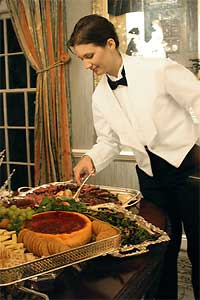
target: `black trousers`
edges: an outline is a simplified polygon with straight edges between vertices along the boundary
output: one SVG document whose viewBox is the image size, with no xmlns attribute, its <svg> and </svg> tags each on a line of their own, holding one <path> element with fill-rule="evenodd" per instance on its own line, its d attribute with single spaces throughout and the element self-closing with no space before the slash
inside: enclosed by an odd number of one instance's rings
<svg viewBox="0 0 200 300">
<path fill-rule="evenodd" d="M 171 225 L 171 237 L 164 261 L 163 269 L 157 294 L 156 299 L 177 299 L 178 290 L 177 287 L 177 260 L 180 247 L 183 227 L 187 238 L 187 250 L 188 256 L 192 265 L 192 281 L 195 299 L 200 299 L 199 282 L 200 264 L 199 260 L 200 254 L 200 200 L 200 179 L 192 180 L 189 176 L 196 174 L 200 174 L 200 147 L 195 145 L 187 155 L 179 168 L 176 168 L 158 156 L 147 150 L 151 163 L 153 173 L 153 177 L 150 177 L 137 166 L 136 168 L 138 176 L 141 191 L 145 199 L 154 203 L 163 209 L 168 215 Z"/>
</svg>

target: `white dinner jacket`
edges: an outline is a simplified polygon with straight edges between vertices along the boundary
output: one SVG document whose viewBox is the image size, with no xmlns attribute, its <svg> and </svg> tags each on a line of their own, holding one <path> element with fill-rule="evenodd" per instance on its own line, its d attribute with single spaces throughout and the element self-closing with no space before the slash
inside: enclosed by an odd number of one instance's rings
<svg viewBox="0 0 200 300">
<path fill-rule="evenodd" d="M 91 157 L 98 172 L 108 165 L 120 151 L 122 145 L 131 148 L 134 153 L 139 167 L 152 177 L 152 172 L 149 158 L 143 144 L 141 143 L 139 133 L 141 131 L 146 144 L 151 151 L 169 162 L 177 168 L 181 163 L 188 152 L 197 141 L 200 135 L 200 83 L 192 73 L 181 65 L 169 59 L 133 57 L 125 55 L 122 55 L 128 86 L 128 97 L 127 102 L 129 118 L 124 112 L 108 84 L 106 76 L 104 74 L 93 94 L 93 100 L 92 104 L 94 125 L 97 133 L 97 143 L 86 154 Z"/>
</svg>

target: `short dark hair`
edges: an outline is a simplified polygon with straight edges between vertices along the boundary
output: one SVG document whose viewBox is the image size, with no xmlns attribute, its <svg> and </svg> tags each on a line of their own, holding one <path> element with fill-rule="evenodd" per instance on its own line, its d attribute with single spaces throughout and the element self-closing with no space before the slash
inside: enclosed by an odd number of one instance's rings
<svg viewBox="0 0 200 300">
<path fill-rule="evenodd" d="M 93 15 L 88 15 L 81 18 L 76 24 L 70 38 L 67 43 L 67 48 L 73 47 L 76 45 L 86 44 L 90 44 L 91 43 L 97 46 L 100 46 L 105 47 L 106 44 L 108 39 L 111 38 L 115 41 L 117 49 L 119 46 L 119 39 L 114 26 L 112 23 L 105 18 L 101 16 L 96 14 L 91 14 Z"/>
</svg>

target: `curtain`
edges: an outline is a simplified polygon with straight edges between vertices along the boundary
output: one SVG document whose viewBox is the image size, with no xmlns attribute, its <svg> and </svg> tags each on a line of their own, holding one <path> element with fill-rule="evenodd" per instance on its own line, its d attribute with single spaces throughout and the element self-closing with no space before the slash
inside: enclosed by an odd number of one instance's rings
<svg viewBox="0 0 200 300">
<path fill-rule="evenodd" d="M 70 141 L 70 127 L 69 120 L 70 108 L 68 95 L 67 78 L 68 67 L 67 64 L 70 58 L 65 48 L 66 34 L 67 30 L 66 19 L 66 1 L 58 0 L 7 0 L 7 4 L 10 11 L 12 23 L 22 49 L 30 63 L 37 73 L 36 99 L 35 122 L 35 142 L 34 147 L 35 173 L 35 185 L 56 181 L 63 181 L 71 179 L 72 175 L 72 167 Z"/>
</svg>

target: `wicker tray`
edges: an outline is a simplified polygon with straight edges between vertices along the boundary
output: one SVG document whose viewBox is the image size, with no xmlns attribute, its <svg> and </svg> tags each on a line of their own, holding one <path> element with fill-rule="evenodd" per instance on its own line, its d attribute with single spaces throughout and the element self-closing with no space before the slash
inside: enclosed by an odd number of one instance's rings
<svg viewBox="0 0 200 300">
<path fill-rule="evenodd" d="M 92 242 L 80 247 L 75 248 L 56 254 L 35 260 L 34 261 L 22 264 L 12 267 L 0 269 L 0 286 L 4 286 L 12 284 L 23 281 L 28 279 L 64 268 L 99 256 L 114 252 L 119 248 L 120 244 L 120 232 L 117 228 L 118 232 L 119 233 L 114 236 L 98 241 Z"/>
</svg>

